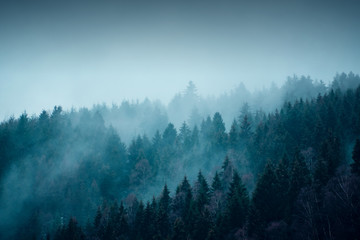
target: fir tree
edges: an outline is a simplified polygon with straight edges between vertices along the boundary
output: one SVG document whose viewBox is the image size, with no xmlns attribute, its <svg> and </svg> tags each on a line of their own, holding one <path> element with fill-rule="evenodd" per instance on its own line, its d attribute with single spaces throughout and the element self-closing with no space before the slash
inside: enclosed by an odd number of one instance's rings
<svg viewBox="0 0 360 240">
<path fill-rule="evenodd" d="M 211 193 L 215 193 L 217 191 L 221 191 L 222 189 L 222 185 L 218 172 L 216 171 L 212 182 L 211 189 Z"/>
<path fill-rule="evenodd" d="M 210 190 L 206 180 L 205 179 L 201 172 L 201 170 L 198 174 L 197 184 L 196 201 L 199 211 L 202 211 L 205 206 L 205 205 L 209 203 L 209 198 Z"/>
<path fill-rule="evenodd" d="M 186 240 L 187 238 L 187 233 L 185 227 L 185 225 L 181 218 L 177 218 L 175 221 L 173 229 L 173 233 L 171 239 L 172 240 Z"/>
<path fill-rule="evenodd" d="M 159 205 L 156 217 L 156 219 L 157 235 L 162 239 L 167 239 L 165 238 L 169 237 L 170 231 L 170 223 L 169 219 L 170 201 L 171 200 L 169 194 L 170 193 L 167 187 L 167 185 L 165 185 L 162 192 L 161 197 L 159 201 Z"/>
<path fill-rule="evenodd" d="M 244 226 L 248 212 L 249 202 L 249 198 L 248 193 L 237 172 L 238 171 L 234 171 L 233 179 L 230 185 L 229 192 L 227 198 L 227 207 L 226 209 L 227 225 L 231 231 L 232 230 L 237 228 L 241 228 Z"/>
<path fill-rule="evenodd" d="M 356 141 L 352 154 L 352 158 L 354 162 L 351 165 L 351 169 L 352 173 L 359 175 L 360 175 L 360 140 L 358 139 L 356 139 Z"/>
<path fill-rule="evenodd" d="M 237 148 L 239 139 L 239 135 L 238 126 L 236 120 L 234 120 L 231 126 L 229 134 L 229 144 L 230 148 L 235 149 Z"/>
</svg>

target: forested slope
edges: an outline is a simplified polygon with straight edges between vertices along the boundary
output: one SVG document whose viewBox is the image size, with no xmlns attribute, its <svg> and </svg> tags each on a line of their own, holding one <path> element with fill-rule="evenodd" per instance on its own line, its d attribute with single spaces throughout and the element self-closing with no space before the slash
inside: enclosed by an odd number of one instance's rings
<svg viewBox="0 0 360 240">
<path fill-rule="evenodd" d="M 112 126 L 108 108 L 65 112 L 58 106 L 50 113 L 44 111 L 38 116 L 30 117 L 25 114 L 2 122 L 0 126 L 0 161 L 1 197 L 0 236 L 5 239 L 22 239 L 48 237 L 59 239 L 83 238 L 98 239 L 188 239 L 236 239 L 249 238 L 260 239 L 319 238 L 352 239 L 359 234 L 359 188 L 358 171 L 360 142 L 354 147 L 356 138 L 360 137 L 360 87 L 353 88 L 359 81 L 358 75 L 337 75 L 330 88 L 320 93 L 290 98 L 277 110 L 269 112 L 250 108 L 248 104 L 243 105 L 239 114 L 234 116 L 231 126 L 227 132 L 222 115 L 219 111 L 203 119 L 199 125 L 183 123 L 178 129 L 171 123 L 167 122 L 166 114 L 155 107 L 142 117 L 160 116 L 159 120 L 152 121 L 151 128 L 160 128 L 151 135 L 138 135 L 128 145 L 123 142 L 118 128 Z M 297 79 L 291 86 L 296 86 L 301 80 Z M 350 174 L 349 165 L 353 161 L 352 170 Z"/>
</svg>

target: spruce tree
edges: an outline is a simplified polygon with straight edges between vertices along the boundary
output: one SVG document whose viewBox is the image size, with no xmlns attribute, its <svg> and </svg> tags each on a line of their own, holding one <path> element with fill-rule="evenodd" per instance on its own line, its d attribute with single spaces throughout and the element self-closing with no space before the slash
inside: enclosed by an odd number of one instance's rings
<svg viewBox="0 0 360 240">
<path fill-rule="evenodd" d="M 172 240 L 186 240 L 187 238 L 187 233 L 185 227 L 185 225 L 181 218 L 177 218 L 175 221 L 173 229 L 173 233 L 171 239 Z"/>
<path fill-rule="evenodd" d="M 135 220 L 133 228 L 133 235 L 134 239 L 143 239 L 145 235 L 144 233 L 144 229 L 146 224 L 144 221 L 145 212 L 143 203 L 140 200 L 139 206 L 138 206 L 135 218 Z"/>
<path fill-rule="evenodd" d="M 222 189 L 222 184 L 218 173 L 216 170 L 211 187 L 211 193 L 215 193 L 217 191 L 221 191 Z"/>
<path fill-rule="evenodd" d="M 276 177 L 276 191 L 278 206 L 276 210 L 276 218 L 279 220 L 284 218 L 287 214 L 289 210 L 288 201 L 288 197 L 290 184 L 289 177 L 289 161 L 287 155 L 284 155 L 282 159 L 278 165 L 275 171 Z"/>
<path fill-rule="evenodd" d="M 234 120 L 231 126 L 229 133 L 229 144 L 230 148 L 235 149 L 237 148 L 239 139 L 239 135 L 238 126 L 236 120 Z"/>
<path fill-rule="evenodd" d="M 249 202 L 249 198 L 248 193 L 237 172 L 238 171 L 234 171 L 233 179 L 230 185 L 229 192 L 227 198 L 226 216 L 227 220 L 227 224 L 230 230 L 243 227 L 245 223 L 248 212 Z"/>
<path fill-rule="evenodd" d="M 352 158 L 354 162 L 351 165 L 351 169 L 352 173 L 359 175 L 360 175 L 360 140 L 358 139 L 356 139 L 356 141 L 352 154 Z"/>
<path fill-rule="evenodd" d="M 289 201 L 290 205 L 294 204 L 301 189 L 306 186 L 310 185 L 311 181 L 310 177 L 310 173 L 306 165 L 305 161 L 303 157 L 299 151 L 298 150 L 295 154 L 294 158 L 290 175 Z"/>
<path fill-rule="evenodd" d="M 202 211 L 205 206 L 205 205 L 209 203 L 209 198 L 210 190 L 206 180 L 200 171 L 198 174 L 198 177 L 196 185 L 197 185 L 196 194 L 196 203 L 199 210 Z"/>
<path fill-rule="evenodd" d="M 278 208 L 278 202 L 277 193 L 278 195 L 277 186 L 277 181 L 273 165 L 272 163 L 268 163 L 265 168 L 263 175 L 258 179 L 255 190 L 252 197 L 252 201 L 253 207 L 257 210 L 260 215 L 261 220 L 267 223 L 275 219 L 275 213 Z"/>
<path fill-rule="evenodd" d="M 167 187 L 167 185 L 165 185 L 162 192 L 161 197 L 159 201 L 159 205 L 156 218 L 157 230 L 157 234 L 160 239 L 165 239 L 169 237 L 170 231 L 170 224 L 169 217 L 170 203 L 171 199 L 169 195 L 170 193 Z"/>
</svg>

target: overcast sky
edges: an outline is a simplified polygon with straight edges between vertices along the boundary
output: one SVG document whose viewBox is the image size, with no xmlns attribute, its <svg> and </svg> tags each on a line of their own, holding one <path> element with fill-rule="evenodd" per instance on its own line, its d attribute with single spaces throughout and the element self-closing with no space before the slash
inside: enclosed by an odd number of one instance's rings
<svg viewBox="0 0 360 240">
<path fill-rule="evenodd" d="M 274 82 L 280 85 L 290 75 L 309 75 L 315 79 L 331 81 L 336 72 L 360 72 L 360 1 L 340 0 L 283 1 L 279 0 L 217 1 L 171 1 L 134 0 L 130 1 L 83 1 L 75 0 L 15 1 L 0 1 L 0 121 L 12 115 L 18 116 L 25 109 L 30 115 L 44 110 L 52 109 L 54 105 L 61 105 L 65 108 L 91 106 L 95 103 L 120 103 L 124 99 L 159 99 L 168 104 L 174 94 L 184 89 L 190 80 L 194 81 L 201 95 L 218 94 L 227 91 L 242 82 L 250 89 L 262 88 Z"/>
</svg>

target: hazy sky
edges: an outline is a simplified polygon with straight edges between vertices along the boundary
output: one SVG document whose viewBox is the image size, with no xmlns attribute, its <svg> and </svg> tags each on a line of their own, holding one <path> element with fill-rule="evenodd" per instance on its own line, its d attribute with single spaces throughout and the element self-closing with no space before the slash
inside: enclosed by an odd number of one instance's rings
<svg viewBox="0 0 360 240">
<path fill-rule="evenodd" d="M 281 84 L 290 74 L 307 75 L 329 82 L 337 72 L 360 72 L 360 1 L 339 0 L 283 1 L 278 0 L 198 1 L 194 0 L 162 1 L 141 0 L 129 1 L 79 1 L 75 0 L 19 1 L 2 1 L 0 3 L 0 121 L 12 115 L 16 116 L 25 110 L 30 114 L 38 113 L 43 109 L 52 109 L 54 105 L 61 105 L 66 109 L 71 107 L 90 106 L 95 103 L 119 103 L 124 99 L 159 99 L 167 103 L 175 93 L 185 88 L 189 80 L 195 81 L 201 95 L 219 94 L 232 88 L 242 81 L 251 89 L 260 88 L 274 82 Z"/>
</svg>

